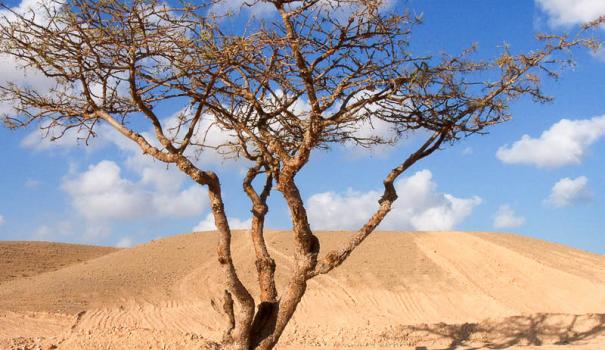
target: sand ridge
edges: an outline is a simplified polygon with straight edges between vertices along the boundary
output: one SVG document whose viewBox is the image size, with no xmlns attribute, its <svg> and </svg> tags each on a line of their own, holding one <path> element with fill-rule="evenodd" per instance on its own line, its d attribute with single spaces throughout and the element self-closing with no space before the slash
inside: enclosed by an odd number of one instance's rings
<svg viewBox="0 0 605 350">
<path fill-rule="evenodd" d="M 508 348 L 519 346 L 571 346 L 578 348 L 605 349 L 605 257 L 538 240 L 507 234 L 444 232 L 409 233 L 382 232 L 372 235 L 339 269 L 311 281 L 306 295 L 286 331 L 280 349 L 329 348 L 407 348 L 448 349 L 493 345 Z M 211 340 L 219 338 L 224 319 L 212 306 L 211 301 L 221 295 L 220 274 L 215 258 L 216 234 L 206 232 L 175 236 L 150 242 L 130 249 L 98 252 L 89 259 L 27 277 L 0 281 L 0 349 L 33 346 L 56 346 L 61 349 L 144 349 L 155 348 L 182 349 L 212 347 Z M 277 276 L 278 289 L 285 285 L 292 265 L 290 256 L 293 246 L 290 233 L 283 231 L 271 231 L 266 234 L 269 248 L 278 265 Z M 245 231 L 237 231 L 233 240 L 234 259 L 244 283 L 257 295 L 253 250 Z M 351 235 L 347 232 L 321 232 L 322 252 L 337 247 Z"/>
</svg>

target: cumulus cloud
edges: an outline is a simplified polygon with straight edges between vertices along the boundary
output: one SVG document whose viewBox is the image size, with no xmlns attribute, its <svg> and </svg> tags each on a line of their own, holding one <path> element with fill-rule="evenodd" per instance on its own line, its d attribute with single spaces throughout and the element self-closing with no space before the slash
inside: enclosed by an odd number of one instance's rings
<svg viewBox="0 0 605 350">
<path fill-rule="evenodd" d="M 269 18 L 276 14 L 277 12 L 274 5 L 267 2 L 261 1 L 254 2 L 243 0 L 221 0 L 215 2 L 209 9 L 209 14 L 211 15 L 222 16 L 236 14 L 243 12 L 250 16 L 253 16 L 257 18 Z M 340 6 L 336 7 L 337 2 L 332 0 L 320 0 L 318 5 L 324 7 L 333 16 L 340 18 L 351 15 L 357 7 L 357 5 L 340 4 Z M 383 11 L 392 8 L 395 2 L 394 0 L 381 0 L 379 6 Z M 254 4 L 251 6 L 247 4 Z"/>
<path fill-rule="evenodd" d="M 115 163 L 111 161 L 103 161 L 95 165 L 90 166 L 88 170 L 80 174 L 78 174 L 72 179 L 64 181 L 63 188 L 72 198 L 72 203 L 76 210 L 89 219 L 97 219 L 126 218 L 134 216 L 141 216 L 147 211 L 148 199 L 144 193 L 138 193 L 136 186 L 131 182 L 122 178 L 120 167 Z"/>
<path fill-rule="evenodd" d="M 214 220 L 212 213 L 210 213 L 192 229 L 194 232 L 203 231 L 213 231 L 217 229 L 215 225 Z M 243 220 L 236 218 L 232 217 L 228 217 L 229 227 L 232 229 L 249 229 L 251 225 L 251 219 Z"/>
<path fill-rule="evenodd" d="M 552 187 L 550 195 L 544 202 L 546 205 L 558 208 L 568 206 L 579 202 L 591 200 L 592 194 L 588 186 L 588 179 L 584 176 L 580 176 L 574 179 L 567 177 L 560 180 Z"/>
<path fill-rule="evenodd" d="M 49 90 L 54 85 L 54 81 L 44 76 L 44 75 L 33 69 L 24 67 L 24 62 L 19 61 L 12 56 L 0 54 L 0 62 L 4 62 L 0 66 L 0 85 L 6 86 L 9 83 L 14 83 L 22 86 L 35 87 L 37 91 L 44 92 Z M 0 102 L 0 115 L 10 114 L 14 114 L 13 104 L 5 102 Z"/>
<path fill-rule="evenodd" d="M 197 153 L 200 148 L 188 148 L 186 155 L 204 164 L 223 164 L 227 161 L 223 155 L 216 149 L 220 146 L 224 146 L 221 151 L 226 151 L 225 145 L 238 142 L 235 133 L 224 129 L 218 125 L 214 116 L 208 114 L 204 114 L 196 127 L 191 140 L 191 145 L 203 145 L 201 153 Z M 175 113 L 162 121 L 163 127 L 168 137 L 178 141 L 183 139 L 189 126 L 187 123 L 179 126 L 181 119 L 190 119 L 193 113 L 188 107 Z"/>
<path fill-rule="evenodd" d="M 52 238 L 56 238 L 58 236 L 64 236 L 65 234 L 64 232 L 60 232 L 57 236 L 57 232 L 49 226 L 47 225 L 43 225 L 39 227 L 38 227 L 34 233 L 34 239 L 42 241 L 49 240 L 52 236 Z"/>
<path fill-rule="evenodd" d="M 370 117 L 343 126 L 343 131 L 349 134 L 352 138 L 344 142 L 344 147 L 356 150 L 350 153 L 355 156 L 380 155 L 386 156 L 394 147 L 400 139 L 400 137 L 393 123 L 385 121 L 373 115 L 382 108 L 379 104 L 372 103 L 365 106 L 363 110 L 359 111 L 360 115 L 369 112 Z M 368 99 L 373 97 L 377 93 L 369 90 L 361 90 L 349 101 L 349 105 L 353 104 L 363 99 Z M 334 113 L 342 107 L 342 103 L 337 103 L 334 107 L 328 110 L 326 114 Z M 401 106 L 401 111 L 406 112 L 408 108 L 405 104 Z M 369 145 L 369 147 L 363 147 L 362 144 Z M 354 140 L 360 141 L 361 145 Z"/>
<path fill-rule="evenodd" d="M 364 224 L 362 223 L 369 218 L 370 213 L 376 209 L 376 202 L 380 195 L 377 191 L 360 192 L 349 189 L 346 193 L 342 194 L 331 192 L 325 192 L 312 195 L 307 202 L 309 218 L 313 226 L 320 229 L 352 229 Z"/>
<path fill-rule="evenodd" d="M 432 179 L 432 173 L 428 170 L 422 170 L 409 177 L 399 180 L 395 185 L 400 197 L 395 203 L 392 210 L 379 227 L 383 229 L 404 230 L 408 229 L 421 230 L 451 230 L 471 214 L 474 207 L 481 203 L 481 198 L 476 196 L 469 198 L 458 198 L 450 194 L 438 192 L 437 185 Z M 307 202 L 309 217 L 313 226 L 318 229 L 355 229 L 361 227 L 377 208 L 377 202 L 380 196 L 379 191 L 358 192 L 351 189 L 342 194 L 331 192 L 318 193 L 310 197 Z"/>
<path fill-rule="evenodd" d="M 372 139 L 379 140 L 384 143 L 374 145 L 370 148 L 360 147 L 354 143 L 350 142 L 345 142 L 345 147 L 350 148 L 357 148 L 357 155 L 365 155 L 369 153 L 383 154 L 385 155 L 393 148 L 393 144 L 397 138 L 397 134 L 392 125 L 394 124 L 375 118 L 372 120 L 364 120 L 355 126 L 357 129 L 353 132 L 352 136 L 356 138 L 368 140 Z"/>
<path fill-rule="evenodd" d="M 501 205 L 494 216 L 493 225 L 496 228 L 509 228 L 522 226 L 525 222 L 525 218 L 516 214 L 512 208 L 508 205 Z"/>
<path fill-rule="evenodd" d="M 543 132 L 539 138 L 533 138 L 528 135 L 523 135 L 521 139 L 515 142 L 510 146 L 506 145 L 499 148 L 496 156 L 503 162 L 509 164 L 527 164 L 545 168 L 552 168 L 581 163 L 590 146 L 605 135 L 605 116 L 588 119 L 574 120 L 562 119 L 547 130 Z"/>
<path fill-rule="evenodd" d="M 189 217 L 199 215 L 207 206 L 206 189 L 196 185 L 179 191 L 183 180 L 178 178 L 173 179 L 177 184 L 162 185 L 165 180 L 159 181 L 146 180 L 145 178 L 138 182 L 134 182 L 122 177 L 120 167 L 113 161 L 105 160 L 90 166 L 85 172 L 72 174 L 64 180 L 62 187 L 71 197 L 73 207 L 82 215 L 90 220 L 117 219 L 130 219 L 148 217 Z M 155 171 L 160 171 L 150 167 L 142 170 Z"/>
<path fill-rule="evenodd" d="M 553 26 L 568 26 L 586 23 L 605 15 L 605 1 L 599 0 L 536 0 L 537 5 L 549 16 L 549 23 Z"/>
<path fill-rule="evenodd" d="M 25 15 L 29 18 L 32 18 L 33 15 L 38 23 L 42 23 L 49 18 L 45 16 L 44 6 L 51 8 L 58 6 L 55 2 L 48 0 L 22 0 L 19 5 L 11 7 L 10 11 L 5 9 L 0 9 L 0 16 L 6 17 L 9 19 L 14 18 L 13 12 L 16 13 Z"/>
<path fill-rule="evenodd" d="M 34 229 L 32 240 L 54 241 L 68 240 L 73 238 L 75 229 L 72 221 L 66 220 L 61 220 L 59 221 L 39 226 L 35 231 Z M 87 238 L 95 238 L 94 235 L 88 235 Z"/>
<path fill-rule="evenodd" d="M 37 128 L 33 130 L 22 139 L 20 143 L 22 147 L 39 151 L 44 151 L 56 149 L 67 149 L 79 146 L 86 146 L 87 131 L 79 130 L 76 128 L 70 129 L 63 133 L 59 128 L 44 129 L 45 125 L 41 125 L 43 128 Z M 102 137 L 95 137 L 88 140 L 89 142 L 87 150 L 91 150 L 98 149 L 106 145 L 106 139 Z"/>
<path fill-rule="evenodd" d="M 257 2 L 252 6 L 246 5 L 248 2 L 244 0 L 222 0 L 214 3 L 209 9 L 209 14 L 212 15 L 221 16 L 237 14 L 242 10 L 244 10 L 249 13 L 249 15 L 261 18 L 271 17 L 275 13 L 275 9 L 272 4 L 265 2 Z"/>
<path fill-rule="evenodd" d="M 0 215 L 0 226 L 4 225 L 6 222 L 3 215 Z"/>
<path fill-rule="evenodd" d="M 126 165 L 140 170 L 147 167 L 154 162 L 153 157 L 143 154 L 138 145 L 125 137 L 108 125 L 100 123 L 96 128 L 96 137 L 88 139 L 88 145 L 83 144 L 87 135 L 85 130 L 80 131 L 75 128 L 69 130 L 58 139 L 52 138 L 61 135 L 61 130 L 57 128 L 45 129 L 37 129 L 32 131 L 22 139 L 21 146 L 39 151 L 46 151 L 60 149 L 67 149 L 86 145 L 85 150 L 93 152 L 102 150 L 110 146 L 114 146 L 123 154 L 127 156 Z M 195 145 L 203 145 L 203 149 L 192 145 L 185 153 L 198 164 L 203 165 L 217 164 L 224 165 L 228 163 L 239 164 L 241 158 L 227 159 L 215 148 L 235 141 L 235 135 L 219 126 L 212 115 L 204 115 L 200 121 L 190 142 Z M 186 132 L 188 125 L 179 127 L 179 118 L 186 118 L 190 117 L 191 110 L 184 108 L 160 121 L 167 137 L 177 140 L 182 140 Z M 162 148 L 156 139 L 153 130 L 149 130 L 138 132 L 153 145 Z"/>
<path fill-rule="evenodd" d="M 0 86 L 9 82 L 13 82 L 22 86 L 33 87 L 42 92 L 47 91 L 54 85 L 54 80 L 47 77 L 35 69 L 28 68 L 26 62 L 16 59 L 14 56 L 1 54 L 0 57 L 0 62 L 4 62 L 0 66 Z M 57 5 L 56 3 L 48 0 L 23 0 L 16 6 L 10 8 L 10 10 L 4 9 L 0 9 L 0 18 L 5 18 L 10 21 L 14 17 L 14 13 L 22 14 L 29 18 L 34 18 L 37 23 L 42 23 L 47 20 L 43 10 L 43 5 L 53 7 Z M 0 102 L 0 114 L 10 114 L 13 110 L 12 105 L 7 103 Z"/>
</svg>

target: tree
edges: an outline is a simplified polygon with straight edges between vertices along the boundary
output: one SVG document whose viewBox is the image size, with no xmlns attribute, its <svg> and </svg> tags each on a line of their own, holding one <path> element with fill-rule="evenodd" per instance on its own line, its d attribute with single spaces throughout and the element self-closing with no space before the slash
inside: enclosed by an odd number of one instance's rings
<svg viewBox="0 0 605 350">
<path fill-rule="evenodd" d="M 257 0 L 245 6 L 271 6 L 276 14 L 268 20 L 250 21 L 245 30 L 235 30 L 207 10 L 213 1 L 171 7 L 157 0 L 52 0 L 41 7 L 41 11 L 12 12 L 0 21 L 0 53 L 17 58 L 28 69 L 38 71 L 53 81 L 53 87 L 47 91 L 10 83 L 0 87 L 3 101 L 12 102 L 15 112 L 3 117 L 7 126 L 15 128 L 37 123 L 58 138 L 75 128 L 86 141 L 97 134 L 99 124 L 109 125 L 151 157 L 177 167 L 201 186 L 207 186 L 212 210 L 219 237 L 217 256 L 225 276 L 223 309 L 229 321 L 223 341 L 225 349 L 273 349 L 304 294 L 309 280 L 337 268 L 381 223 L 398 197 L 393 182 L 414 164 L 444 146 L 509 120 L 509 102 L 526 95 L 540 102 L 549 101 L 540 88 L 541 76 L 555 77 L 557 69 L 566 62 L 566 52 L 577 46 L 595 47 L 595 42 L 581 37 L 541 36 L 541 49 L 514 56 L 507 47 L 492 61 L 473 59 L 474 47 L 455 56 L 417 56 L 409 51 L 413 28 L 421 21 L 407 13 L 391 13 L 377 0 Z M 320 243 L 310 226 L 295 176 L 307 164 L 313 152 L 340 143 L 353 143 L 366 147 L 395 143 L 400 137 L 420 130 L 427 140 L 390 170 L 383 180 L 384 189 L 376 211 L 343 248 L 320 254 Z M 250 233 L 255 248 L 260 298 L 256 302 L 239 278 L 231 256 L 231 234 L 221 194 L 220 176 L 197 165 L 195 157 L 211 148 L 225 157 L 244 158 L 250 165 L 242 186 L 250 200 L 253 217 Z M 296 248 L 293 254 L 295 265 L 287 285 L 279 294 L 274 280 L 275 263 L 268 251 L 263 235 L 268 196 L 273 189 L 279 191 L 288 205 Z M 186 105 L 176 120 L 166 121 L 156 110 L 168 103 Z M 389 124 L 396 136 L 388 138 L 360 132 L 378 122 Z M 219 144 L 208 142 L 209 125 L 218 127 L 227 137 Z M 252 184 L 259 176 L 265 181 L 260 192 Z M 148 128 L 153 129 L 153 137 L 142 133 Z"/>
</svg>

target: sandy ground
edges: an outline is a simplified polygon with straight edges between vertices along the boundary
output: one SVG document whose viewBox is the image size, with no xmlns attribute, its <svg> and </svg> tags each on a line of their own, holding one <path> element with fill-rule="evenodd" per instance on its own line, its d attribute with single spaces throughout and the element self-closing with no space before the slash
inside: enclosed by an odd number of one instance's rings
<svg viewBox="0 0 605 350">
<path fill-rule="evenodd" d="M 440 232 L 425 233 L 375 233 L 339 269 L 311 281 L 307 294 L 281 340 L 279 350 L 335 349 L 564 349 L 605 349 L 605 257 L 542 241 L 505 234 Z M 219 338 L 224 319 L 212 306 L 212 300 L 219 300 L 221 279 L 215 257 L 216 235 L 209 232 L 176 236 L 124 250 L 48 243 L 14 242 L 0 243 L 0 349 L 212 349 L 212 341 Z M 291 268 L 291 234 L 275 231 L 266 234 L 270 250 L 278 265 L 278 286 L 284 286 Z M 244 231 L 234 235 L 234 256 L 244 281 L 257 295 L 252 247 Z M 320 233 L 322 252 L 339 245 L 350 235 L 345 232 Z"/>
</svg>

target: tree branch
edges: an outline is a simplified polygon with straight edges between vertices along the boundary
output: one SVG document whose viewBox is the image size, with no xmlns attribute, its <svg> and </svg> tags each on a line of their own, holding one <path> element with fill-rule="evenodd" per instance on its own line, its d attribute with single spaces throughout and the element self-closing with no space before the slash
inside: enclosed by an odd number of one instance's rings
<svg viewBox="0 0 605 350">
<path fill-rule="evenodd" d="M 382 221 L 390 211 L 393 203 L 397 200 L 398 196 L 393 182 L 404 172 L 418 161 L 436 151 L 444 141 L 449 130 L 443 130 L 433 134 L 417 151 L 413 153 L 403 162 L 398 166 L 392 169 L 385 178 L 383 182 L 384 186 L 384 190 L 379 202 L 379 207 L 366 223 L 349 241 L 343 248 L 334 250 L 327 253 L 325 257 L 319 261 L 315 269 L 310 275 L 310 278 L 320 274 L 326 274 L 343 263 L 350 255 L 375 229 Z"/>
</svg>

